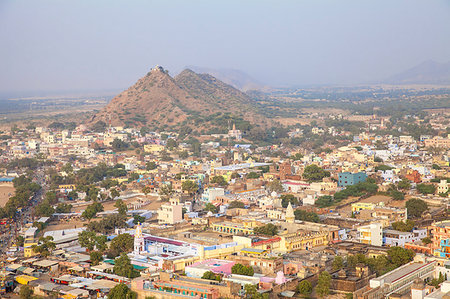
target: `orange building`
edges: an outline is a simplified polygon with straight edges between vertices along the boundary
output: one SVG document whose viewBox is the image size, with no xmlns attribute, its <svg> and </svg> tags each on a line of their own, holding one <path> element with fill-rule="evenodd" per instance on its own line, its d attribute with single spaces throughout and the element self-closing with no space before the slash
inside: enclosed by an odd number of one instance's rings
<svg viewBox="0 0 450 299">
<path fill-rule="evenodd" d="M 437 222 L 434 223 L 428 228 L 432 236 L 432 249 L 435 256 L 441 257 L 450 258 L 450 219 L 445 221 Z"/>
<path fill-rule="evenodd" d="M 406 179 L 407 179 L 415 183 L 421 183 L 421 177 L 420 173 L 416 170 L 411 170 L 405 175 Z"/>
</svg>

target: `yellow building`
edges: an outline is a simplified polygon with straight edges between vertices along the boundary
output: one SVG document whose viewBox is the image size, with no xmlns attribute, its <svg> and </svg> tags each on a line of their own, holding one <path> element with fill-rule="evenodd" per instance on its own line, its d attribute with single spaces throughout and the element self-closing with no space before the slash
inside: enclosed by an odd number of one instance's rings
<svg viewBox="0 0 450 299">
<path fill-rule="evenodd" d="M 231 234 L 237 234 L 241 233 L 245 235 L 249 235 L 254 233 L 253 231 L 256 226 L 256 222 L 233 223 L 235 222 L 220 222 L 218 223 L 213 223 L 212 225 L 212 229 L 217 232 Z"/>
<path fill-rule="evenodd" d="M 150 153 L 158 153 L 164 151 L 164 147 L 163 145 L 153 144 L 147 144 L 145 145 L 144 146 L 144 151 Z"/>
<path fill-rule="evenodd" d="M 372 203 L 361 203 L 357 202 L 359 203 L 354 203 L 351 205 L 352 209 L 352 212 L 357 212 L 363 210 L 372 210 L 374 209 L 376 205 Z"/>
<path fill-rule="evenodd" d="M 33 245 L 37 245 L 37 242 L 33 239 L 35 238 L 27 237 L 24 241 L 24 257 L 31 257 L 37 255 L 32 248 Z"/>
<path fill-rule="evenodd" d="M 288 234 L 281 236 L 280 247 L 280 251 L 285 252 L 289 252 L 297 250 L 308 250 L 315 247 L 327 245 L 329 242 L 328 237 L 329 239 L 329 233 L 326 231 L 319 231 L 314 232 L 310 231 L 307 232 L 303 231 L 294 233 Z"/>
</svg>

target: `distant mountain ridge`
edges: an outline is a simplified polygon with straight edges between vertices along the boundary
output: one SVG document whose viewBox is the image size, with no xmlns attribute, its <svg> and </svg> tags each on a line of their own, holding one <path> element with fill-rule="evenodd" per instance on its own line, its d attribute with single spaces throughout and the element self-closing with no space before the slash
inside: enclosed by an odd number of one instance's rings
<svg viewBox="0 0 450 299">
<path fill-rule="evenodd" d="M 220 115 L 227 114 L 254 123 L 264 122 L 255 107 L 253 100 L 246 94 L 208 74 L 198 74 L 188 68 L 173 78 L 162 67 L 157 66 L 133 85 L 112 99 L 109 104 L 92 118 L 90 122 L 102 121 L 116 125 L 127 125 L 138 126 L 143 125 L 163 127 L 193 124 L 193 119 L 200 123 L 204 119 L 212 115 Z"/>
<path fill-rule="evenodd" d="M 211 68 L 195 66 L 187 66 L 186 68 L 192 70 L 197 73 L 205 73 L 215 77 L 220 80 L 227 84 L 232 86 L 244 92 L 251 90 L 268 90 L 269 88 L 268 86 L 260 82 L 241 70 L 221 68 L 215 69 L 216 68 Z"/>
<path fill-rule="evenodd" d="M 450 84 L 450 62 L 445 63 L 441 63 L 431 60 L 429 60 L 402 72 L 392 76 L 386 79 L 383 83 L 396 84 L 428 84 L 445 85 Z"/>
</svg>

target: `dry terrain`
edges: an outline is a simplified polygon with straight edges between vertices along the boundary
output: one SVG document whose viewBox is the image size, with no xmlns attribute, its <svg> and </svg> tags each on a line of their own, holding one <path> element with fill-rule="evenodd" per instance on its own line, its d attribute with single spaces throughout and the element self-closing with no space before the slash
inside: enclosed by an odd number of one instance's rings
<svg viewBox="0 0 450 299">
<path fill-rule="evenodd" d="M 4 207 L 8 201 L 10 197 L 14 195 L 14 192 L 15 190 L 12 183 L 0 183 L 0 207 Z"/>
</svg>

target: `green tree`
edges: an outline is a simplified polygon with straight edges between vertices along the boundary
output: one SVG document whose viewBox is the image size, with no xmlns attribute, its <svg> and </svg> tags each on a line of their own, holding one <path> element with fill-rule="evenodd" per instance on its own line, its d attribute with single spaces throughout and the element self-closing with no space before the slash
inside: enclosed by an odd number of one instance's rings
<svg viewBox="0 0 450 299">
<path fill-rule="evenodd" d="M 229 209 L 238 208 L 244 208 L 245 206 L 245 204 L 243 202 L 239 201 L 235 201 L 237 200 L 230 202 L 229 206 L 228 207 Z"/>
<path fill-rule="evenodd" d="M 45 200 L 35 207 L 35 212 L 36 216 L 40 216 L 49 217 L 56 211 L 54 209 L 47 200 Z"/>
<path fill-rule="evenodd" d="M 117 151 L 123 151 L 129 148 L 129 144 L 117 138 L 115 138 L 112 143 L 111 145 L 114 150 Z"/>
<path fill-rule="evenodd" d="M 128 210 L 127 206 L 126 205 L 122 200 L 123 199 L 117 199 L 114 205 L 114 207 L 118 209 L 118 211 L 119 215 L 123 215 L 125 216 Z"/>
<path fill-rule="evenodd" d="M 214 176 L 210 179 L 210 183 L 213 184 L 221 186 L 226 186 L 227 184 L 227 182 L 223 176 L 219 175 L 220 176 Z"/>
<path fill-rule="evenodd" d="M 426 195 L 427 194 L 434 194 L 436 190 L 436 188 L 433 184 L 429 184 L 421 183 L 423 184 L 418 184 L 416 187 L 417 191 L 421 193 Z"/>
<path fill-rule="evenodd" d="M 104 209 L 102 204 L 98 202 L 95 202 L 90 205 L 86 207 L 82 214 L 82 217 L 90 221 L 92 219 L 98 214 L 96 213 L 102 212 Z"/>
<path fill-rule="evenodd" d="M 150 193 L 151 192 L 151 188 L 149 186 L 145 186 L 142 188 L 142 192 L 146 195 Z"/>
<path fill-rule="evenodd" d="M 392 223 L 392 225 L 393 229 L 404 232 L 411 232 L 413 229 L 415 225 L 415 222 L 409 219 L 404 222 L 400 221 L 399 221 Z"/>
<path fill-rule="evenodd" d="M 298 209 L 294 211 L 295 219 L 309 222 L 316 222 L 316 223 L 320 222 L 320 219 L 317 213 L 313 212 L 309 212 L 302 210 Z"/>
<path fill-rule="evenodd" d="M 270 192 L 275 192 L 279 193 L 283 192 L 283 188 L 282 184 L 280 180 L 279 180 L 276 179 L 268 183 L 267 187 Z"/>
<path fill-rule="evenodd" d="M 292 156 L 291 157 L 292 160 L 296 161 L 300 160 L 304 157 L 301 153 L 297 153 Z"/>
<path fill-rule="evenodd" d="M 254 228 L 254 232 L 255 234 L 259 234 L 271 236 L 277 235 L 278 231 L 278 227 L 275 225 L 271 223 L 268 223 L 268 224 L 258 227 Z"/>
<path fill-rule="evenodd" d="M 259 293 L 256 285 L 250 284 L 246 284 L 244 287 L 245 297 L 243 298 L 260 299 L 269 299 L 269 295 L 267 293 L 263 294 L 261 294 Z"/>
<path fill-rule="evenodd" d="M 331 275 L 326 271 L 324 271 L 319 274 L 318 282 L 316 287 L 316 291 L 319 296 L 323 298 L 329 294 L 330 290 L 331 280 Z"/>
<path fill-rule="evenodd" d="M 415 253 L 414 251 L 400 247 L 390 247 L 387 252 L 390 261 L 395 267 L 399 267 L 413 260 Z"/>
<path fill-rule="evenodd" d="M 426 245 L 433 243 L 432 242 L 431 238 L 427 237 L 426 237 L 422 239 L 422 243 Z"/>
<path fill-rule="evenodd" d="M 148 162 L 146 164 L 146 170 L 148 170 L 148 171 L 156 169 L 158 167 L 156 163 L 152 161 Z"/>
<path fill-rule="evenodd" d="M 397 185 L 398 189 L 405 190 L 409 190 L 411 188 L 411 184 L 409 180 L 405 179 L 402 179 Z"/>
<path fill-rule="evenodd" d="M 251 172 L 247 174 L 247 178 L 250 179 L 258 179 L 260 176 L 260 174 L 256 172 Z"/>
<path fill-rule="evenodd" d="M 56 213 L 70 213 L 72 208 L 72 205 L 70 204 L 65 203 L 62 203 L 58 204 L 58 205 L 55 210 Z"/>
<path fill-rule="evenodd" d="M 297 286 L 296 291 L 297 289 L 297 292 L 306 297 L 307 297 L 311 294 L 312 290 L 312 286 L 310 282 L 306 280 L 302 280 Z"/>
<path fill-rule="evenodd" d="M 183 191 L 187 191 L 189 194 L 193 194 L 193 193 L 197 192 L 198 188 L 198 186 L 194 181 L 190 180 L 185 180 L 187 181 L 183 181 L 182 185 L 182 189 Z"/>
<path fill-rule="evenodd" d="M 135 214 L 133 217 L 133 223 L 136 225 L 140 223 L 141 223 L 145 222 L 146 218 L 142 216 Z"/>
<path fill-rule="evenodd" d="M 439 165 L 435 164 L 432 164 L 432 169 L 437 170 L 441 170 L 442 169 Z"/>
<path fill-rule="evenodd" d="M 330 173 L 329 172 L 324 170 L 315 164 L 312 164 L 305 167 L 302 177 L 303 175 L 303 178 L 309 181 L 323 181 L 321 180 L 325 177 L 329 177 L 330 175 Z"/>
<path fill-rule="evenodd" d="M 335 256 L 335 257 L 332 264 L 332 269 L 334 270 L 338 270 L 344 267 L 344 263 L 342 257 L 340 256 Z"/>
<path fill-rule="evenodd" d="M 119 257 L 115 259 L 115 264 L 113 270 L 116 275 L 118 275 L 129 278 L 133 278 L 138 277 L 140 276 L 139 272 L 134 269 L 128 256 L 124 253 L 122 253 Z"/>
<path fill-rule="evenodd" d="M 335 202 L 333 199 L 333 197 L 328 195 L 323 195 L 325 196 L 321 196 L 316 200 L 315 205 L 320 208 L 323 208 L 332 206 Z"/>
<path fill-rule="evenodd" d="M 27 285 L 23 285 L 20 287 L 19 294 L 20 299 L 32 299 L 34 293 L 33 288 Z"/>
<path fill-rule="evenodd" d="M 163 200 L 167 201 L 173 194 L 175 191 L 172 186 L 172 184 L 165 184 L 161 186 L 159 190 L 159 194 Z"/>
<path fill-rule="evenodd" d="M 210 271 L 207 271 L 203 274 L 202 279 L 203 279 L 219 281 L 221 281 L 221 277 L 220 275 L 216 275 L 214 272 Z"/>
<path fill-rule="evenodd" d="M 134 246 L 134 237 L 127 233 L 123 233 L 125 234 L 120 234 L 111 241 L 110 246 L 110 250 L 114 251 L 118 253 L 118 255 L 122 253 L 127 253 L 132 251 Z"/>
<path fill-rule="evenodd" d="M 218 210 L 216 206 L 211 203 L 207 203 L 205 206 L 204 210 L 207 211 L 209 211 L 215 214 L 216 212 L 217 214 Z"/>
<path fill-rule="evenodd" d="M 73 168 L 71 163 L 69 162 L 68 162 L 60 169 L 63 171 L 67 173 L 68 174 L 72 173 L 73 172 Z"/>
<path fill-rule="evenodd" d="M 97 251 L 91 251 L 90 253 L 90 257 L 91 265 L 96 266 L 94 265 L 98 265 L 102 260 L 103 262 L 103 257 L 101 252 Z"/>
<path fill-rule="evenodd" d="M 33 251 L 39 254 L 44 257 L 46 257 L 50 255 L 51 253 L 56 247 L 55 243 L 53 242 L 53 238 L 52 236 L 49 236 L 45 237 L 40 237 L 37 245 L 33 245 L 32 247 Z"/>
<path fill-rule="evenodd" d="M 108 294 L 108 299 L 137 299 L 137 293 L 131 290 L 129 287 L 122 283 L 121 283 L 112 288 Z"/>
<path fill-rule="evenodd" d="M 178 145 L 178 144 L 175 139 L 171 138 L 169 138 L 166 142 L 166 147 L 170 150 L 171 150 L 177 147 Z"/>
<path fill-rule="evenodd" d="M 412 198 L 406 202 L 405 206 L 407 209 L 407 213 L 409 217 L 413 218 L 417 218 L 421 217 L 423 213 L 427 210 L 428 210 L 428 206 L 427 203 L 420 199 L 414 198 Z"/>
<path fill-rule="evenodd" d="M 78 194 L 75 190 L 71 190 L 73 191 L 70 191 L 67 195 L 69 199 L 74 200 L 78 199 Z"/>
<path fill-rule="evenodd" d="M 120 196 L 120 192 L 115 188 L 113 188 L 112 190 L 111 188 L 110 195 L 113 200 L 114 199 Z"/>
<path fill-rule="evenodd" d="M 90 251 L 92 251 L 96 249 L 101 252 L 102 252 L 106 249 L 107 245 L 106 244 L 107 240 L 106 236 L 102 235 L 97 235 L 95 232 L 86 230 L 81 232 L 80 232 L 78 236 L 78 240 L 80 244 L 80 246 L 84 247 Z"/>
<path fill-rule="evenodd" d="M 241 275 L 252 276 L 254 275 L 254 271 L 252 267 L 250 266 L 245 266 L 239 263 L 236 263 L 236 264 L 232 266 L 232 274 L 237 274 Z"/>
<path fill-rule="evenodd" d="M 290 202 L 293 205 L 299 205 L 299 201 L 298 200 L 294 195 L 290 194 L 282 194 L 280 198 L 282 199 L 281 204 L 283 208 L 287 208 Z"/>
</svg>

